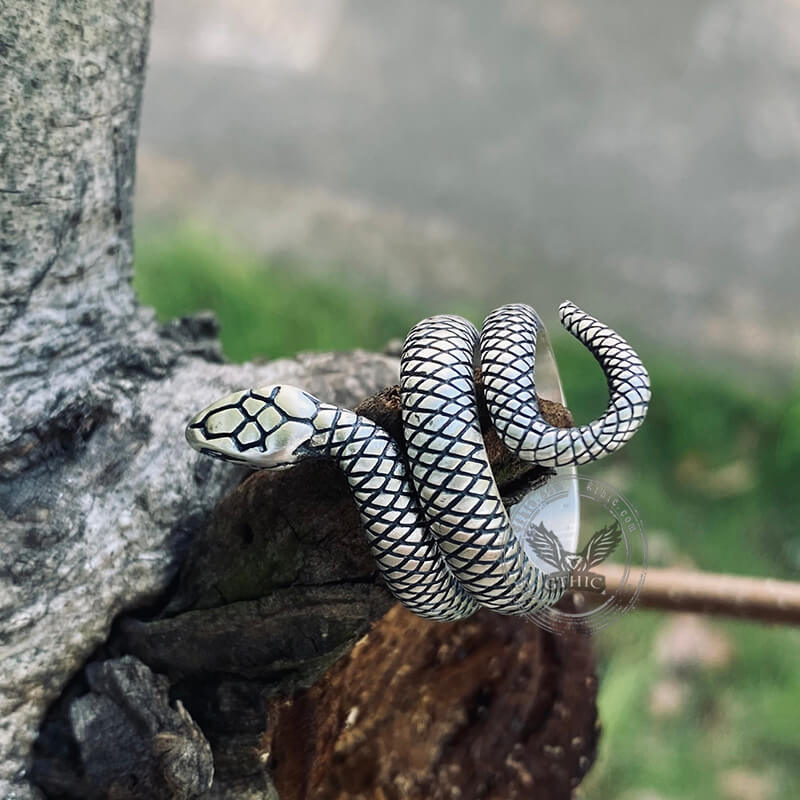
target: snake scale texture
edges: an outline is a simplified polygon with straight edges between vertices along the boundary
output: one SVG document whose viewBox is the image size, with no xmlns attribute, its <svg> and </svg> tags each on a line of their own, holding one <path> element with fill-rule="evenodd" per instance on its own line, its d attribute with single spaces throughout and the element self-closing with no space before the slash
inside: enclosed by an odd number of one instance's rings
<svg viewBox="0 0 800 800">
<path fill-rule="evenodd" d="M 649 376 L 639 357 L 621 336 L 567 301 L 560 306 L 561 324 L 590 350 L 606 374 L 610 398 L 605 414 L 589 424 L 568 428 L 555 428 L 544 419 L 538 408 L 534 374 L 537 333 L 544 328 L 534 309 L 522 304 L 505 305 L 487 316 L 481 333 L 462 317 L 444 315 L 422 320 L 408 334 L 401 357 L 402 415 L 409 471 L 395 441 L 375 423 L 349 410 L 322 402 L 298 387 L 278 385 L 240 391 L 213 403 L 190 421 L 185 434 L 190 445 L 204 454 L 257 468 L 278 470 L 308 458 L 333 459 L 346 476 L 377 565 L 391 593 L 412 612 L 429 619 L 448 620 L 467 617 L 482 605 L 503 614 L 526 614 L 557 601 L 559 592 L 548 587 L 545 576 L 532 564 L 512 528 L 490 467 L 479 425 L 474 382 L 475 356 L 479 353 L 487 407 L 500 438 L 520 459 L 551 467 L 584 464 L 620 449 L 644 422 L 650 397 Z"/>
</svg>

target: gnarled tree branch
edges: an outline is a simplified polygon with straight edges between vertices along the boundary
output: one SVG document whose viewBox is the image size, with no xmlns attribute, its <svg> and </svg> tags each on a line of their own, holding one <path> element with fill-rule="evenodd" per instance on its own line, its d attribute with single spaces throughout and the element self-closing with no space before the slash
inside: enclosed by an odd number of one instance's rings
<svg viewBox="0 0 800 800">
<path fill-rule="evenodd" d="M 132 198 L 135 146 L 151 9 L 149 0 L 63 2 L 9 0 L 2 8 L 0 95 L 5 99 L 0 210 L 2 228 L 0 402 L 0 617 L 3 621 L 0 684 L 0 795 L 8 798 L 181 796 L 275 798 L 264 751 L 265 735 L 277 753 L 297 728 L 281 723 L 271 699 L 313 686 L 344 653 L 365 691 L 380 695 L 380 674 L 357 661 L 375 645 L 352 648 L 393 604 L 378 580 L 351 501 L 339 475 L 325 465 L 302 467 L 284 476 L 252 476 L 238 487 L 242 471 L 198 456 L 183 442 L 183 427 L 203 396 L 209 400 L 241 387 L 279 382 L 299 384 L 330 402 L 350 406 L 397 380 L 397 360 L 365 353 L 307 355 L 266 364 L 222 364 L 214 321 L 206 315 L 160 327 L 132 293 Z M 590 763 L 594 744 L 594 687 L 588 650 L 573 662 L 550 636 L 524 622 L 481 616 L 460 626 L 380 621 L 388 643 L 378 661 L 396 657 L 408 641 L 416 659 L 397 666 L 420 678 L 398 688 L 398 708 L 430 702 L 410 694 L 412 686 L 429 685 L 432 720 L 447 720 L 448 745 L 437 722 L 429 733 L 450 786 L 459 750 L 495 733 L 493 725 L 476 724 L 483 714 L 505 717 L 513 681 L 528 680 L 529 700 L 508 723 L 519 737 L 503 764 L 503 785 L 524 787 L 546 762 L 563 797 Z M 322 753 L 338 719 L 323 689 L 298 701 L 296 713 L 313 708 L 315 726 L 305 743 Z M 532 477 L 495 452 L 492 459 L 505 486 L 514 489 Z M 371 720 L 375 741 L 391 742 L 391 723 Z M 444 682 L 464 662 L 456 697 Z M 217 780 L 206 792 L 211 748 Z M 461 710 L 446 714 L 437 704 L 451 698 Z M 412 764 L 414 752 L 397 749 L 398 762 Z M 570 734 L 581 739 L 573 754 L 566 758 Z M 397 780 L 376 774 L 374 779 L 388 790 Z M 439 653 L 438 661 L 417 658 L 425 651 Z M 350 740 L 347 758 L 359 758 Z"/>
</svg>

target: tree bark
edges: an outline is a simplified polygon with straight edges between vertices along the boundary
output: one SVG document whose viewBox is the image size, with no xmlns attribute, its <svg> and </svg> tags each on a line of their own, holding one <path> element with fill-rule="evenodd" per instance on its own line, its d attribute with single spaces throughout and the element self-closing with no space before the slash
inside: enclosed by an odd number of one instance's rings
<svg viewBox="0 0 800 800">
<path fill-rule="evenodd" d="M 673 568 L 649 568 L 647 574 L 647 580 L 637 597 L 634 597 L 634 588 L 625 582 L 623 568 L 614 564 L 602 564 L 599 570 L 605 575 L 607 591 L 615 593 L 621 602 L 635 602 L 637 608 L 677 612 L 691 612 L 778 624 L 800 625 L 800 583 L 770 579 L 704 572 Z"/>
<path fill-rule="evenodd" d="M 158 611 L 124 615 L 88 672 L 131 655 L 164 676 L 204 737 L 174 736 L 169 758 L 154 757 L 149 765 L 129 755 L 155 749 L 156 736 L 149 728 L 132 741 L 131 720 L 139 716 L 141 689 L 124 698 L 82 679 L 53 706 L 37 743 L 34 779 L 60 798 L 107 797 L 104 787 L 115 786 L 115 797 L 131 799 L 180 796 L 274 798 L 273 774 L 282 798 L 397 796 L 408 800 L 452 796 L 501 799 L 526 796 L 532 785 L 545 787 L 550 798 L 567 798 L 593 760 L 596 738 L 595 686 L 589 642 L 578 635 L 554 637 L 526 621 L 484 613 L 452 626 L 424 621 L 397 609 L 381 584 L 343 475 L 329 462 L 307 462 L 289 471 L 253 473 L 218 504 L 208 524 L 198 527 L 179 575 Z M 546 478 L 548 471 L 516 461 L 488 426 L 483 435 L 500 486 L 516 492 Z M 185 773 L 184 762 L 205 764 L 206 742 L 213 753 L 214 783 L 204 794 L 192 795 L 194 784 L 182 782 L 179 795 L 159 795 L 156 788 Z M 392 387 L 356 407 L 401 439 L 398 387 Z M 485 754 L 484 774 L 456 767 L 476 748 Z M 369 734 L 355 739 L 346 704 L 357 707 Z M 552 422 L 572 423 L 568 411 L 542 400 L 543 409 Z M 70 727 L 81 759 L 63 751 L 64 731 Z M 408 723 L 430 719 L 413 737 L 404 736 Z M 334 663 L 349 652 L 345 668 Z M 160 733 L 173 733 L 169 719 Z"/>
<path fill-rule="evenodd" d="M 275 798 L 274 773 L 285 797 L 433 797 L 449 788 L 463 797 L 520 797 L 532 787 L 547 786 L 551 797 L 566 797 L 592 761 L 596 734 L 591 656 L 586 641 L 554 638 L 525 622 L 484 615 L 449 626 L 427 623 L 396 611 L 378 580 L 342 477 L 324 463 L 242 481 L 243 471 L 197 455 L 183 442 L 183 426 L 198 406 L 238 387 L 279 382 L 300 384 L 325 400 L 348 406 L 396 382 L 396 359 L 365 353 L 307 355 L 266 364 L 222 364 L 213 318 L 201 315 L 159 328 L 150 310 L 138 306 L 131 288 L 134 155 L 151 9 L 149 0 L 8 1 L 3 7 L 0 44 L 2 256 L 0 392 L 0 619 L 0 796 Z M 537 476 L 508 457 L 489 434 L 488 445 L 501 483 L 512 493 Z M 361 730 L 337 699 L 361 687 L 361 723 L 374 748 L 362 749 L 348 732 Z M 405 723 L 394 712 L 424 707 L 431 723 L 416 742 L 398 735 Z M 456 767 L 482 748 L 491 755 L 484 778 L 470 785 Z M 397 429 L 392 392 L 361 408 Z M 377 668 L 393 661 L 406 680 L 395 685 L 397 703 L 380 696 L 387 675 Z M 310 751 L 320 755 L 312 770 L 305 761 Z"/>
<path fill-rule="evenodd" d="M 151 311 L 138 306 L 132 290 L 132 199 L 135 146 L 151 9 L 149 0 L 76 0 L 55 4 L 41 0 L 11 0 L 3 5 L 0 29 L 1 176 L 0 401 L 0 616 L 2 620 L 0 687 L 0 797 L 36 797 L 27 777 L 32 743 L 45 710 L 87 658 L 108 636 L 112 619 L 122 610 L 153 603 L 173 578 L 191 536 L 224 493 L 242 477 L 240 471 L 196 457 L 183 442 L 183 425 L 200 398 L 210 398 L 243 386 L 281 381 L 303 384 L 320 395 L 349 405 L 395 380 L 396 361 L 375 355 L 309 356 L 266 364 L 235 366 L 222 364 L 213 318 L 199 317 L 159 328 Z"/>
</svg>

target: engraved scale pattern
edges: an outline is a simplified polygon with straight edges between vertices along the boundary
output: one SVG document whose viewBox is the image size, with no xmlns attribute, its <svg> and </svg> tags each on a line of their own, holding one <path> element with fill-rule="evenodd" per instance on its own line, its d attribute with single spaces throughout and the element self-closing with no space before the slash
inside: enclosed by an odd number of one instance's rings
<svg viewBox="0 0 800 800">
<path fill-rule="evenodd" d="M 412 479 L 424 513 L 453 572 L 470 594 L 483 605 L 501 613 L 521 614 L 555 601 L 558 595 L 545 588 L 543 577 L 528 559 L 514 534 L 490 467 L 479 425 L 473 375 L 474 352 L 479 338 L 477 329 L 461 317 L 443 315 L 424 320 L 412 329 L 405 342 L 401 362 L 401 391 L 403 424 Z"/>
<path fill-rule="evenodd" d="M 401 361 L 401 391 L 410 480 L 400 450 L 384 430 L 354 412 L 323 403 L 298 387 L 283 385 L 237 392 L 216 402 L 190 420 L 185 436 L 192 447 L 215 457 L 264 469 L 282 469 L 309 457 L 333 458 L 347 477 L 376 561 L 389 589 L 410 610 L 427 618 L 447 620 L 468 616 L 482 604 L 502 613 L 525 614 L 556 599 L 514 535 L 489 465 L 478 422 L 473 372 L 476 348 L 479 342 L 484 385 L 490 416 L 502 439 L 519 457 L 548 467 L 585 463 L 616 450 L 628 440 L 643 422 L 650 396 L 649 375 L 637 355 L 622 337 L 569 302 L 560 307 L 561 324 L 589 348 L 607 375 L 610 394 L 608 410 L 595 422 L 569 429 L 553 428 L 539 414 L 534 379 L 536 333 L 543 327 L 534 309 L 524 305 L 502 306 L 487 317 L 481 336 L 469 321 L 450 315 L 423 320 L 408 334 Z"/>
<path fill-rule="evenodd" d="M 348 410 L 320 403 L 320 412 L 315 421 L 321 432 L 311 442 L 320 455 L 334 458 L 347 479 L 360 513 L 361 520 L 382 575 L 394 595 L 410 610 L 424 617 L 443 620 L 465 617 L 477 611 L 478 605 L 461 586 L 449 568 L 430 531 L 425 527 L 417 499 L 407 478 L 404 463 L 396 444 L 386 432 L 371 421 Z"/>
<path fill-rule="evenodd" d="M 273 453 L 270 457 L 270 468 L 276 468 L 296 462 L 301 456 L 332 458 L 345 475 L 351 488 L 370 547 L 383 578 L 393 595 L 411 611 L 426 618 L 450 620 L 470 616 L 479 606 L 460 585 L 449 569 L 431 533 L 425 528 L 417 500 L 406 476 L 404 463 L 395 443 L 387 433 L 369 420 L 351 411 L 323 403 L 303 390 L 287 386 L 275 386 L 241 392 L 212 406 L 191 422 L 187 431 L 200 432 L 208 444 L 224 441 L 231 447 L 224 459 L 247 462 L 248 451 L 263 453 L 270 438 L 300 432 L 301 442 L 285 460 Z M 200 451 L 215 456 L 220 454 L 206 446 Z"/>
<path fill-rule="evenodd" d="M 559 309 L 560 320 L 565 329 L 585 345 L 598 361 L 608 381 L 610 398 L 606 412 L 594 422 L 571 428 L 558 428 L 549 424 L 540 413 L 536 399 L 534 376 L 536 335 L 542 324 L 536 312 L 527 305 L 513 304 L 498 308 L 485 319 L 481 339 L 481 366 L 487 406 L 496 430 L 504 442 L 520 459 L 551 467 L 584 464 L 614 452 L 632 437 L 645 418 L 650 398 L 650 383 L 647 371 L 638 355 L 620 335 L 570 302 L 563 302 Z"/>
</svg>

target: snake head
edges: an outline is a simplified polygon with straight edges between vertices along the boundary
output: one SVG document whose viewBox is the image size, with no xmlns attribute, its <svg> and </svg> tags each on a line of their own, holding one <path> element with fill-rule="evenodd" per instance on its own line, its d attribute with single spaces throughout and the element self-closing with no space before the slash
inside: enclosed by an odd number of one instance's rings
<svg viewBox="0 0 800 800">
<path fill-rule="evenodd" d="M 262 469 L 279 469 L 291 466 L 309 455 L 309 442 L 316 432 L 313 421 L 319 409 L 319 401 L 303 390 L 290 385 L 273 385 L 241 391 L 229 395 L 208 406 L 191 420 L 186 429 L 186 439 L 193 448 L 213 457 Z"/>
</svg>

